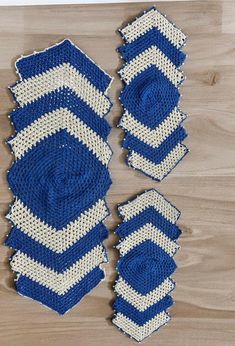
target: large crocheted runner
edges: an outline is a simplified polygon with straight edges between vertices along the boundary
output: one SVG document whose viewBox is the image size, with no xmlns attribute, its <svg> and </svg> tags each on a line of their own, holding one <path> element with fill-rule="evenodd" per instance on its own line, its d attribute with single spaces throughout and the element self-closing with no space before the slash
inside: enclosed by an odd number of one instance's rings
<svg viewBox="0 0 235 346">
<path fill-rule="evenodd" d="M 18 106 L 10 115 L 17 134 L 9 140 L 15 160 L 8 174 L 8 182 L 15 199 L 7 216 L 13 226 L 6 244 L 17 250 L 11 261 L 11 267 L 17 274 L 16 287 L 20 294 L 34 299 L 62 314 L 71 308 L 104 278 L 104 273 L 100 265 L 107 260 L 106 253 L 102 243 L 108 233 L 102 221 L 109 215 L 104 198 L 111 182 L 107 167 L 112 153 L 107 141 L 110 128 L 104 117 L 110 110 L 111 103 L 107 93 L 112 78 L 100 68 L 69 40 L 64 41 L 41 52 L 20 58 L 15 64 L 20 80 L 11 89 Z"/>
<path fill-rule="evenodd" d="M 181 232 L 176 223 L 181 213 L 160 194 L 156 190 L 152 189 L 138 196 L 134 199 L 118 207 L 119 212 L 123 222 L 117 227 L 116 232 L 121 239 L 117 247 L 120 252 L 120 258 L 117 267 L 117 271 L 119 276 L 114 288 L 117 294 L 117 297 L 114 303 L 114 307 L 116 314 L 113 319 L 113 323 L 124 332 L 139 342 L 146 338 L 153 332 L 169 321 L 170 317 L 167 311 L 174 302 L 169 294 L 174 289 L 175 284 L 171 277 L 176 268 L 173 257 L 179 247 L 176 241 Z"/>
<path fill-rule="evenodd" d="M 181 124 L 186 117 L 179 108 L 178 104 L 180 97 L 179 87 L 185 78 L 180 68 L 184 61 L 186 56 L 181 49 L 186 40 L 186 36 L 172 23 L 155 8 L 152 8 L 119 31 L 126 43 L 119 48 L 120 55 L 126 62 L 119 72 L 125 86 L 120 95 L 120 100 L 124 108 L 124 112 L 118 125 L 126 132 L 122 147 L 128 149 L 127 164 L 131 167 L 140 171 L 154 179 L 160 181 L 172 170 L 188 151 L 186 147 L 182 142 L 186 137 L 186 133 Z"/>
</svg>

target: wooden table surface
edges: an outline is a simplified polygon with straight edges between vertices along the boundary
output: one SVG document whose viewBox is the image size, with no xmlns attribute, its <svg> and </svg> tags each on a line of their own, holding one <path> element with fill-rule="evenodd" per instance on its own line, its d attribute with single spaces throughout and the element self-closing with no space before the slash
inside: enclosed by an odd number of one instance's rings
<svg viewBox="0 0 235 346">
<path fill-rule="evenodd" d="M 0 249 L 0 346 L 76 346 L 89 346 L 98 345 L 127 346 L 136 344 L 111 324 L 113 294 L 112 286 L 116 277 L 115 266 L 118 254 L 112 247 L 118 241 L 112 232 L 119 221 L 115 209 L 116 204 L 124 201 L 147 188 L 155 187 L 175 204 L 183 212 L 179 223 L 184 233 L 179 241 L 182 248 L 176 257 L 178 269 L 174 277 L 178 285 L 173 295 L 176 302 L 171 311 L 173 321 L 145 341 L 144 345 L 219 346 L 235 345 L 235 153 L 235 11 L 235 1 L 190 1 L 158 2 L 158 8 L 181 27 L 189 38 L 186 50 L 189 56 L 184 68 L 187 80 L 181 90 L 183 95 L 181 105 L 183 111 L 190 114 L 185 124 L 189 136 L 186 142 L 191 152 L 168 178 L 159 184 L 126 167 L 120 144 L 123 134 L 121 130 L 114 128 L 121 113 L 118 97 L 122 85 L 115 71 L 122 63 L 115 50 L 122 42 L 115 29 L 151 5 L 149 3 L 104 5 L 86 5 L 0 8 L 0 135 L 1 139 L 0 158 L 0 203 L 1 213 L 0 226 L 2 243 L 10 229 L 4 217 L 12 198 L 6 182 L 6 172 L 13 158 L 3 141 L 13 133 L 7 115 L 14 106 L 6 86 L 15 82 L 14 61 L 19 55 L 42 49 L 68 37 L 115 78 L 110 92 L 114 104 L 109 120 L 114 127 L 109 139 L 114 153 L 110 167 L 113 183 L 106 200 L 113 211 L 107 222 L 110 229 L 110 235 L 107 241 L 110 263 L 106 266 L 106 279 L 65 316 L 61 317 L 36 302 L 17 295 L 14 286 L 14 276 L 10 270 L 8 261 L 11 251 L 2 245 Z"/>
</svg>

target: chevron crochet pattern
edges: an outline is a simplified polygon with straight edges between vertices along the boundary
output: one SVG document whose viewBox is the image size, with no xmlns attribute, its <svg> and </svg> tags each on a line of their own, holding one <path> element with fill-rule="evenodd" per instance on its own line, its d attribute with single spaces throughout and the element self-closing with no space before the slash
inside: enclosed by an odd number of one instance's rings
<svg viewBox="0 0 235 346">
<path fill-rule="evenodd" d="M 170 317 L 167 311 L 174 303 L 169 293 L 174 289 L 175 284 L 171 277 L 176 268 L 173 257 L 179 247 L 176 241 L 181 233 L 179 228 L 176 223 L 181 213 L 160 194 L 156 190 L 152 189 L 147 191 L 128 202 L 119 206 L 118 209 L 123 222 L 117 227 L 116 232 L 121 239 L 117 247 L 120 253 L 120 257 L 117 267 L 117 271 L 119 276 L 114 289 L 117 295 L 114 305 L 116 313 L 113 319 L 113 323 L 124 332 L 139 342 L 146 338 L 153 332 L 169 321 Z"/>
<path fill-rule="evenodd" d="M 111 183 L 108 167 L 112 152 L 106 140 L 111 128 L 103 117 L 110 111 L 111 103 L 107 94 L 112 78 L 99 67 L 69 40 L 65 40 L 41 52 L 19 58 L 15 64 L 21 81 L 10 87 L 18 106 L 11 114 L 12 123 L 17 133 L 8 142 L 15 156 L 15 160 L 8 173 L 8 182 L 15 198 L 7 216 L 13 227 L 6 241 L 6 245 L 16 250 L 11 260 L 11 267 L 17 274 L 16 287 L 19 294 L 32 298 L 62 314 L 68 311 L 104 278 L 104 272 L 100 264 L 108 260 L 102 243 L 108 234 L 103 222 L 109 213 L 104 198 Z"/>
<path fill-rule="evenodd" d="M 186 36 L 172 23 L 155 8 L 152 8 L 120 30 L 125 44 L 118 49 L 122 57 L 126 62 L 119 72 L 121 78 L 126 85 L 121 93 L 120 98 L 124 111 L 118 126 L 126 132 L 122 147 L 129 150 L 126 160 L 129 166 L 144 173 L 155 180 L 161 181 L 178 163 L 186 154 L 188 150 L 182 142 L 186 137 L 186 132 L 181 125 L 187 116 L 178 108 L 180 96 L 179 87 L 185 78 L 180 68 L 187 56 L 181 49 L 186 41 Z"/>
</svg>

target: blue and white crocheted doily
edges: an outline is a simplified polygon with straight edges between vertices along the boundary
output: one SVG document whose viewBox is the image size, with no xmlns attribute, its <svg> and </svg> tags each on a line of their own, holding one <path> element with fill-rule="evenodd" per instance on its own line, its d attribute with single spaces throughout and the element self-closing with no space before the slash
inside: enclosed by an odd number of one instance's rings
<svg viewBox="0 0 235 346">
<path fill-rule="evenodd" d="M 120 100 L 124 108 L 124 112 L 118 125 L 125 131 L 125 137 L 122 146 L 129 151 L 126 161 L 129 166 L 144 173 L 154 179 L 160 181 L 181 161 L 188 151 L 183 142 L 187 135 L 182 124 L 186 117 L 179 107 L 180 92 L 179 88 L 185 77 L 180 68 L 185 59 L 186 55 L 181 49 L 186 41 L 186 36 L 172 23 L 155 8 L 152 8 L 119 31 L 126 43 L 118 49 L 122 57 L 126 62 L 119 72 L 125 86 L 120 95 Z"/>
<path fill-rule="evenodd" d="M 16 288 L 20 294 L 34 299 L 62 314 L 70 309 L 104 278 L 104 272 L 100 265 L 108 259 L 102 243 L 107 236 L 107 230 L 103 223 L 108 214 L 108 210 L 104 198 L 111 183 L 108 167 L 112 152 L 106 140 L 111 128 L 103 117 L 110 111 L 111 103 L 107 95 L 112 78 L 99 67 L 69 40 L 65 40 L 41 52 L 20 58 L 16 63 L 16 68 L 21 80 L 10 88 L 18 106 L 10 115 L 17 134 L 8 141 L 15 156 L 15 160 L 8 173 L 8 182 L 15 198 L 7 217 L 13 226 L 5 244 L 17 250 L 11 260 L 11 267 L 17 273 Z"/>
<path fill-rule="evenodd" d="M 119 212 L 123 222 L 116 228 L 116 233 L 120 237 L 120 241 L 117 247 L 120 253 L 120 258 L 117 265 L 118 279 L 114 287 L 117 297 L 114 303 L 114 308 L 116 312 L 112 322 L 125 333 L 139 342 L 143 340 L 170 320 L 170 317 L 167 311 L 173 304 L 173 300 L 169 294 L 174 289 L 175 284 L 171 277 L 177 267 L 173 258 L 179 247 L 176 241 L 181 233 L 176 223 L 180 215 L 179 211 L 159 193 L 153 189 L 144 192 L 131 201 L 126 202 L 118 207 Z"/>
</svg>

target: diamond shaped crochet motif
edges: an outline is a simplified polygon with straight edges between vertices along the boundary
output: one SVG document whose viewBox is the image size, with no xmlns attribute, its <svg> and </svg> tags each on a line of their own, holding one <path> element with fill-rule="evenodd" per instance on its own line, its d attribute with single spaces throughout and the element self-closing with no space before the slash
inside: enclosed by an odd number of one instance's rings
<svg viewBox="0 0 235 346">
<path fill-rule="evenodd" d="M 43 51 L 19 59 L 15 64 L 20 80 L 11 89 L 18 106 L 10 116 L 17 132 L 8 142 L 15 156 L 15 160 L 8 174 L 8 181 L 15 198 L 7 216 L 13 227 L 5 243 L 16 250 L 11 260 L 11 267 L 17 273 L 16 288 L 20 294 L 34 299 L 62 314 L 68 311 L 104 278 L 104 272 L 100 265 L 108 260 L 102 243 L 107 236 L 107 230 L 103 222 L 109 213 L 104 198 L 111 183 L 108 167 L 112 152 L 107 142 L 110 127 L 104 117 L 110 111 L 111 103 L 107 95 L 111 81 L 110 77 L 69 40 L 65 40 Z"/>
<path fill-rule="evenodd" d="M 44 139 L 41 145 L 37 145 L 30 150 L 19 160 L 15 161 L 8 175 L 8 181 L 15 196 L 20 196 L 21 200 L 39 217 L 47 223 L 59 229 L 64 227 L 82 211 L 100 198 L 104 196 L 111 183 L 111 180 L 106 166 L 84 145 L 64 130 Z"/>
<path fill-rule="evenodd" d="M 120 95 L 120 99 L 124 112 L 118 125 L 125 131 L 125 137 L 122 146 L 129 151 L 126 161 L 129 166 L 142 172 L 153 179 L 160 181 L 181 161 L 188 151 L 183 142 L 187 135 L 181 124 L 186 117 L 179 108 L 180 93 L 179 89 L 185 78 L 180 68 L 186 57 L 185 53 L 181 50 L 186 40 L 186 36 L 172 23 L 154 7 L 120 30 L 123 39 L 126 43 L 118 49 L 125 62 L 119 73 L 125 85 Z"/>
</svg>

